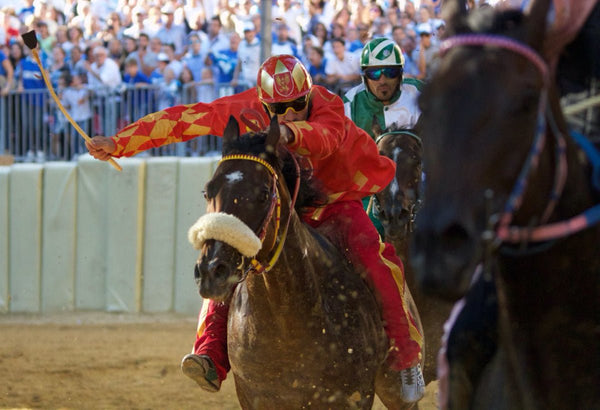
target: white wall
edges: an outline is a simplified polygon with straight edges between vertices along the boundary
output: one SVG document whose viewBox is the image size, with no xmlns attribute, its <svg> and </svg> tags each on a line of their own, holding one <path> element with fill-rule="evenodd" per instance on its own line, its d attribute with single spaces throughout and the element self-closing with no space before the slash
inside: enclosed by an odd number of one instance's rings
<svg viewBox="0 0 600 410">
<path fill-rule="evenodd" d="M 202 302 L 193 279 L 193 267 L 198 254 L 187 241 L 187 230 L 204 212 L 206 204 L 202 194 L 203 187 L 214 171 L 218 158 L 123 158 L 118 160 L 124 171 L 119 172 L 106 163 L 84 156 L 77 162 L 60 162 L 41 164 L 18 164 L 0 167 L 0 312 L 50 312 L 92 310 L 128 312 L 173 312 L 197 314 Z"/>
</svg>

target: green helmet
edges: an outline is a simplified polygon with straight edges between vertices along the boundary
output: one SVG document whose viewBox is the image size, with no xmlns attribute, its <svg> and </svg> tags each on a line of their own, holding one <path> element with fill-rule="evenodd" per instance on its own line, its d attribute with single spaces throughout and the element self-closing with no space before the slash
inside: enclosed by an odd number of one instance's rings
<svg viewBox="0 0 600 410">
<path fill-rule="evenodd" d="M 360 61 L 362 70 L 363 68 L 377 66 L 404 66 L 404 59 L 403 54 L 399 46 L 393 41 L 386 38 L 376 38 L 369 41 L 363 48 Z"/>
</svg>

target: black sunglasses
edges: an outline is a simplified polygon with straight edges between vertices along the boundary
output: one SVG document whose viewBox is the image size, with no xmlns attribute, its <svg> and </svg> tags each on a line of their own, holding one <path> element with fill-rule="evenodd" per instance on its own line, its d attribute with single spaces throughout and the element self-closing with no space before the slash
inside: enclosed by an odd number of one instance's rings
<svg viewBox="0 0 600 410">
<path fill-rule="evenodd" d="M 291 101 L 285 102 L 265 104 L 271 113 L 279 115 L 284 115 L 288 109 L 292 109 L 295 112 L 300 112 L 306 107 L 308 100 L 306 95 Z"/>
<path fill-rule="evenodd" d="M 396 67 L 386 67 L 382 68 L 372 69 L 374 68 L 364 70 L 364 74 L 368 79 L 376 81 L 380 79 L 383 74 L 388 78 L 391 79 L 399 78 L 397 77 L 401 76 L 403 71 L 402 68 Z"/>
</svg>

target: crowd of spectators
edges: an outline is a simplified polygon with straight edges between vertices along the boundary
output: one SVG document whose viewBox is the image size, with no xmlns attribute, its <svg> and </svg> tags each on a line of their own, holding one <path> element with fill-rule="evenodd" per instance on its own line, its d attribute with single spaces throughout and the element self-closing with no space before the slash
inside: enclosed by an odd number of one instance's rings
<svg viewBox="0 0 600 410">
<path fill-rule="evenodd" d="M 258 2 L 251 0 L 227 1 L 217 0 L 110 0 L 101 2 L 64 0 L 24 0 L 20 6 L 5 6 L 0 11 L 0 36 L 3 84 L 2 91 L 25 88 L 27 68 L 24 63 L 30 56 L 19 35 L 32 29 L 36 31 L 44 63 L 52 74 L 53 85 L 58 85 L 59 76 L 81 76 L 84 84 L 99 84 L 111 88 L 124 84 L 165 84 L 212 80 L 216 82 L 253 85 L 260 62 L 260 15 Z M 407 75 L 422 78 L 427 78 L 427 68 L 418 64 L 423 53 L 429 66 L 434 55 L 435 41 L 421 39 L 435 37 L 444 23 L 437 17 L 439 4 L 431 0 L 422 0 L 417 6 L 412 0 L 396 1 L 351 0 L 317 1 L 278 0 L 273 2 L 272 15 L 273 21 L 272 54 L 293 54 L 305 63 L 318 82 L 334 87 L 343 82 L 354 83 L 360 80 L 359 55 L 363 45 L 372 37 L 384 36 L 393 37 L 406 53 Z M 14 75 L 8 76 L 8 64 Z"/>
<path fill-rule="evenodd" d="M 35 29 L 38 38 L 41 59 L 62 99 L 79 118 L 87 121 L 90 109 L 85 105 L 87 88 L 98 92 L 153 85 L 164 91 L 155 108 L 159 109 L 182 102 L 207 101 L 256 84 L 256 74 L 260 65 L 261 33 L 260 3 L 255 0 L 108 0 L 104 1 L 46 0 L 22 0 L 22 4 L 5 6 L 0 11 L 0 93 L 45 88 L 29 49 L 22 43 L 21 34 Z M 435 64 L 437 38 L 444 25 L 438 16 L 440 0 L 422 0 L 416 3 L 411 0 L 360 0 L 306 1 L 275 0 L 272 6 L 272 54 L 293 54 L 304 62 L 316 82 L 340 94 L 360 81 L 359 55 L 364 44 L 373 37 L 384 36 L 392 38 L 400 45 L 405 55 L 405 75 L 426 80 Z M 222 87 L 201 87 L 196 84 L 213 82 Z"/>
</svg>

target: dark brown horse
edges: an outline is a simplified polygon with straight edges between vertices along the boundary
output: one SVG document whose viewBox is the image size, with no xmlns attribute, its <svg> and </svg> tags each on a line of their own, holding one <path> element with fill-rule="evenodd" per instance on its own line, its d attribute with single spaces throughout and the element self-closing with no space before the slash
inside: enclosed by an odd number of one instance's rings
<svg viewBox="0 0 600 410">
<path fill-rule="evenodd" d="M 391 128 L 385 130 L 381 129 L 378 122 L 374 121 L 373 135 L 375 135 L 380 154 L 386 156 L 394 161 L 396 165 L 396 176 L 389 185 L 375 196 L 372 203 L 374 216 L 378 218 L 384 229 L 385 241 L 393 244 L 398 255 L 404 264 L 406 281 L 416 303 L 424 330 L 424 337 L 427 342 L 423 349 L 424 363 L 424 377 L 427 382 L 436 379 L 436 372 L 437 354 L 440 347 L 443 330 L 443 324 L 449 315 L 452 305 L 448 302 L 422 293 L 419 288 L 409 258 L 408 246 L 412 235 L 416 215 L 422 201 L 422 174 L 423 170 L 422 157 L 423 148 L 421 138 L 417 135 L 415 130 Z"/>
<path fill-rule="evenodd" d="M 498 350 L 476 387 L 470 403 L 455 403 L 455 408 L 498 409 L 581 409 L 598 408 L 600 401 L 600 263 L 597 195 L 590 185 L 590 166 L 567 131 L 556 95 L 553 78 L 547 64 L 541 57 L 549 0 L 535 0 L 529 14 L 485 8 L 467 13 L 464 2 L 447 3 L 447 38 L 441 45 L 442 58 L 438 69 L 422 94 L 424 160 L 427 167 L 426 199 L 417 219 L 412 259 L 422 285 L 431 292 L 454 299 L 466 293 L 476 266 L 484 262 L 484 275 L 493 275 L 498 297 Z"/>
<path fill-rule="evenodd" d="M 228 321 L 228 351 L 238 397 L 243 409 L 298 409 L 303 408 L 370 409 L 376 393 L 389 409 L 411 408 L 400 400 L 401 384 L 387 373 L 386 359 L 388 344 L 375 297 L 358 272 L 353 269 L 342 254 L 323 236 L 302 222 L 300 214 L 304 205 L 315 206 L 307 178 L 300 175 L 295 157 L 279 145 L 279 128 L 274 118 L 268 133 L 251 133 L 240 136 L 237 120 L 231 118 L 224 133 L 223 158 L 206 187 L 209 212 L 196 223 L 192 237 L 201 239 L 201 253 L 198 265 L 200 291 L 203 297 L 228 301 L 230 305 Z M 414 303 L 409 297 L 412 310 L 416 315 Z"/>
</svg>

